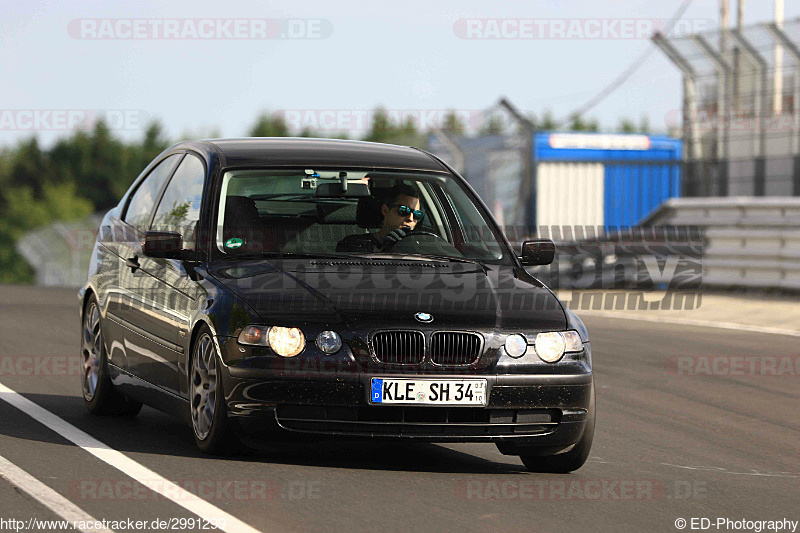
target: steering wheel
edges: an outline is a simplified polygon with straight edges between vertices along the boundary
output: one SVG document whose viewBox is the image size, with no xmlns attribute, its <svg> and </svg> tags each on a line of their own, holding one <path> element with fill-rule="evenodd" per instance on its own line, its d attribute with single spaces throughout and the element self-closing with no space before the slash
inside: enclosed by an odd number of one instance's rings
<svg viewBox="0 0 800 533">
<path fill-rule="evenodd" d="M 439 235 L 427 230 L 423 230 L 419 231 L 414 231 L 407 233 L 400 238 L 399 240 L 401 240 L 408 237 L 415 236 L 426 235 L 441 238 Z"/>
<path fill-rule="evenodd" d="M 391 250 L 395 246 L 400 243 L 400 241 L 408 237 L 424 235 L 431 236 L 441 239 L 439 235 L 430 231 L 424 230 L 414 231 L 409 232 L 402 236 L 396 241 L 387 244 L 387 246 L 384 246 L 384 251 Z"/>
</svg>

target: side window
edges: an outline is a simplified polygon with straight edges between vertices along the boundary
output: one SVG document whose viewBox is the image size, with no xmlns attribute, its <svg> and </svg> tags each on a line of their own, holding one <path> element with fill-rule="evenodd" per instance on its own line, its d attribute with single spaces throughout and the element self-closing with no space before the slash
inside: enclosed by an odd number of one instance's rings
<svg viewBox="0 0 800 533">
<path fill-rule="evenodd" d="M 191 248 L 194 242 L 194 232 L 200 216 L 201 201 L 205 176 L 205 169 L 203 163 L 197 156 L 187 155 L 178 168 L 166 189 L 157 209 L 152 226 L 153 230 L 178 232 L 182 234 L 185 248 Z"/>
<path fill-rule="evenodd" d="M 177 154 L 168 157 L 153 169 L 139 186 L 130 201 L 124 217 L 124 221 L 142 231 L 147 231 L 146 226 L 158 195 L 165 181 L 171 174 L 183 155 Z"/>
</svg>

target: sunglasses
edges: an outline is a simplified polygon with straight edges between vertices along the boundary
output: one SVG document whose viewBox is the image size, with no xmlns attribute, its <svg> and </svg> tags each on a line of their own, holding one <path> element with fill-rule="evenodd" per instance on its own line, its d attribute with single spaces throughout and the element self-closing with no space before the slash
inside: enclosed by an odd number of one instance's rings
<svg viewBox="0 0 800 533">
<path fill-rule="evenodd" d="M 389 207 L 397 207 L 399 215 L 404 217 L 412 214 L 417 221 L 421 221 L 424 217 L 425 214 L 419 210 L 413 210 L 409 207 L 405 205 L 399 204 L 394 204 Z"/>
</svg>

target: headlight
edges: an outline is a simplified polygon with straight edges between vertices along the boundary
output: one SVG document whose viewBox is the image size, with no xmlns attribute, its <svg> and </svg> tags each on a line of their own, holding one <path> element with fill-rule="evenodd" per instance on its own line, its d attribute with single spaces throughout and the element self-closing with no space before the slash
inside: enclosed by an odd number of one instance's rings
<svg viewBox="0 0 800 533">
<path fill-rule="evenodd" d="M 301 330 L 294 327 L 290 328 L 274 326 L 269 328 L 268 335 L 267 334 L 269 345 L 277 355 L 285 357 L 293 357 L 302 352 L 305 346 L 305 339 Z"/>
<path fill-rule="evenodd" d="M 564 353 L 573 352 L 579 352 L 583 350 L 583 344 L 579 334 L 575 331 L 571 330 L 564 332 L 547 332 L 537 334 L 535 340 L 535 350 L 538 356 L 544 361 L 550 363 L 554 363 L 560 360 Z"/>
<path fill-rule="evenodd" d="M 317 347 L 323 352 L 327 354 L 333 354 L 339 351 L 342 346 L 342 341 L 340 336 L 335 331 L 323 331 L 317 336 L 316 343 Z"/>
<path fill-rule="evenodd" d="M 538 333 L 535 340 L 535 350 L 538 356 L 544 361 L 550 363 L 555 363 L 562 357 L 565 352 L 566 343 L 563 335 L 559 332 Z"/>
<path fill-rule="evenodd" d="M 505 343 L 505 350 L 508 355 L 513 358 L 518 358 L 523 356 L 527 350 L 527 341 L 521 334 L 512 334 L 507 337 Z"/>
<path fill-rule="evenodd" d="M 248 326 L 242 330 L 238 338 L 238 343 L 249 345 L 264 346 L 268 346 L 267 333 L 270 327 L 264 326 Z"/>
</svg>

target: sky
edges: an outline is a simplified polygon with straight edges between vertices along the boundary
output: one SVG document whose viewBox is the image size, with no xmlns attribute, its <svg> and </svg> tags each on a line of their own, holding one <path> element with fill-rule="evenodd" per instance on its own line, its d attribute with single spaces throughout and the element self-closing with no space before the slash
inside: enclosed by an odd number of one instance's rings
<svg viewBox="0 0 800 533">
<path fill-rule="evenodd" d="M 455 109 L 469 122 L 504 96 L 520 109 L 537 114 L 549 109 L 557 119 L 567 115 L 609 83 L 651 44 L 643 29 L 671 18 L 681 0 L 542 0 L 538 1 L 406 0 L 401 2 L 296 0 L 292 1 L 116 1 L 76 0 L 65 2 L 0 0 L 0 146 L 10 146 L 35 134 L 46 146 L 81 124 L 104 116 L 120 138 L 139 139 L 148 121 L 159 119 L 169 139 L 245 136 L 261 112 L 280 113 L 293 125 L 307 125 L 326 132 L 350 128 L 352 136 L 362 135 L 370 109 L 381 104 L 397 116 L 410 116 L 434 125 L 447 109 Z M 681 74 L 658 50 L 634 76 L 587 115 L 598 120 L 604 130 L 615 130 L 621 117 L 638 120 L 647 114 L 653 130 L 664 130 L 681 105 Z M 684 27 L 709 31 L 719 24 L 719 0 L 694 0 L 684 15 Z M 746 4 L 745 22 L 753 23 L 774 18 L 771 0 L 751 1 Z M 800 16 L 800 1 L 787 0 L 786 19 Z M 164 38 L 167 24 L 171 26 L 178 38 Z"/>
</svg>

